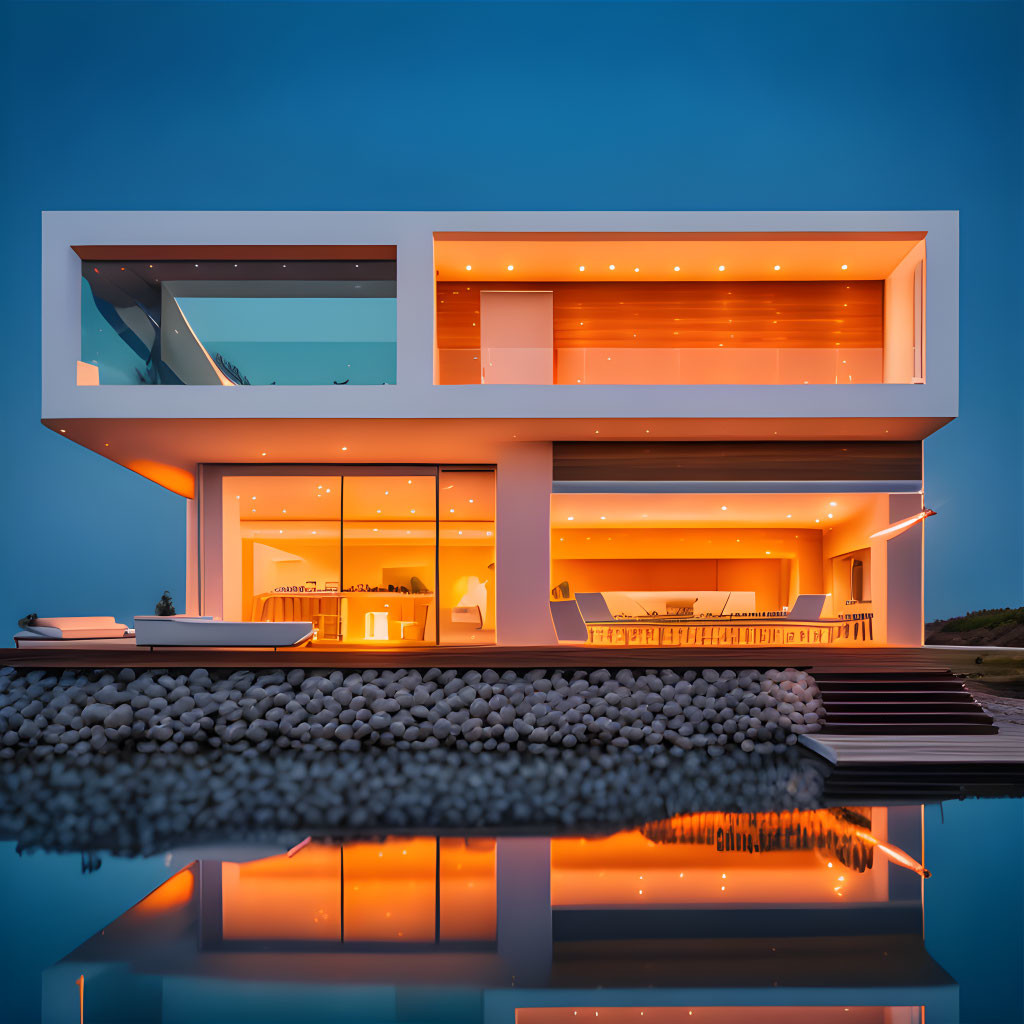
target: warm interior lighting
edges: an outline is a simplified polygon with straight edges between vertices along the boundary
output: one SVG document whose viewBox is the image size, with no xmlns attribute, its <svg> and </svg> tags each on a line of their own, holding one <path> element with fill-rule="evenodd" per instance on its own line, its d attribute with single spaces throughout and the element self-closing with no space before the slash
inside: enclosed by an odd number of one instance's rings
<svg viewBox="0 0 1024 1024">
<path fill-rule="evenodd" d="M 846 270 L 848 269 L 848 265 L 846 264 L 842 264 L 841 269 L 845 271 Z"/>
<path fill-rule="evenodd" d="M 510 264 L 506 266 L 508 271 L 513 271 L 514 269 L 514 265 Z"/>
<path fill-rule="evenodd" d="M 870 535 L 871 539 L 888 538 L 894 537 L 908 529 L 912 526 L 930 516 L 937 514 L 934 510 L 926 508 L 919 513 L 890 525 L 890 526 Z"/>
<path fill-rule="evenodd" d="M 726 269 L 724 265 L 719 265 L 718 268 L 719 272 L 724 272 L 725 270 Z"/>
</svg>

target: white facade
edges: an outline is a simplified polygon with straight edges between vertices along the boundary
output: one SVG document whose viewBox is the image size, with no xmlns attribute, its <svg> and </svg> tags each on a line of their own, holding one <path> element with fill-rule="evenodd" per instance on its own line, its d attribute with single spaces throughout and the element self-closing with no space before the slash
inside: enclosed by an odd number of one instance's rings
<svg viewBox="0 0 1024 1024">
<path fill-rule="evenodd" d="M 203 465 L 390 464 L 488 464 L 497 467 L 496 578 L 497 640 L 507 644 L 549 644 L 555 639 L 548 613 L 551 559 L 551 494 L 573 492 L 573 486 L 552 480 L 552 445 L 561 441 L 919 441 L 957 415 L 958 214 L 950 211 L 830 212 L 76 212 L 43 213 L 42 418 L 47 427 L 191 499 L 201 498 Z M 890 331 L 896 302 L 919 300 L 913 322 L 918 363 L 912 371 L 915 383 L 683 385 L 438 384 L 435 236 L 456 233 L 559 233 L 638 235 L 649 233 L 920 233 L 925 237 L 927 284 L 905 273 L 886 290 L 886 332 Z M 330 386 L 82 386 L 75 371 L 81 349 L 81 261 L 71 246 L 395 246 L 397 250 L 397 381 L 394 385 Z M 876 565 L 878 585 L 888 577 L 900 601 L 890 601 L 877 638 L 904 643 L 920 643 L 923 527 L 919 524 L 897 542 L 900 560 Z M 196 501 L 189 502 L 186 550 L 189 611 L 217 612 L 216 575 L 202 561 L 204 522 Z M 889 491 L 902 516 L 922 508 L 922 481 L 793 481 L 787 490 Z M 674 491 L 786 492 L 784 481 L 742 480 L 667 485 Z M 614 490 L 622 485 L 595 480 L 592 490 Z"/>
</svg>

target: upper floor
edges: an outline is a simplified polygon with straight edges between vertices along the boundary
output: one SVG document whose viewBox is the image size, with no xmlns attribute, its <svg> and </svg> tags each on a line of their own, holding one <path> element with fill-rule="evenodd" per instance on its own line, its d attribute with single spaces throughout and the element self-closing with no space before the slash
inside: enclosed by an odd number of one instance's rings
<svg viewBox="0 0 1024 1024">
<path fill-rule="evenodd" d="M 86 420 L 291 420 L 519 422 L 527 436 L 571 440 L 602 433 L 606 437 L 714 437 L 806 437 L 920 439 L 957 414 L 957 216 L 955 212 L 602 213 L 444 212 L 51 212 L 43 215 L 43 418 L 52 426 Z"/>
</svg>

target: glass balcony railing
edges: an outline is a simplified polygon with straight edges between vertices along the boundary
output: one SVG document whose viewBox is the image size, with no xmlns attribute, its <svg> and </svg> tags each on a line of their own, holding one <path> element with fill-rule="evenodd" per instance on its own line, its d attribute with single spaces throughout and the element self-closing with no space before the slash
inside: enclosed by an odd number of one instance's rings
<svg viewBox="0 0 1024 1024">
<path fill-rule="evenodd" d="M 396 264 L 394 260 L 294 261 L 244 260 L 82 261 L 80 384 L 119 385 L 383 385 L 396 383 Z"/>
</svg>

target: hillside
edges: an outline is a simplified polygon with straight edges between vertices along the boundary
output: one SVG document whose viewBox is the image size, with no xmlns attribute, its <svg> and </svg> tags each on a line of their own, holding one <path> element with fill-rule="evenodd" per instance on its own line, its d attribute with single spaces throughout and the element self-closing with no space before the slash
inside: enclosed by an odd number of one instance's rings
<svg viewBox="0 0 1024 1024">
<path fill-rule="evenodd" d="M 980 646 L 1024 647 L 1024 608 L 1004 608 L 975 611 L 960 617 L 928 623 L 925 628 L 925 644 Z"/>
</svg>

